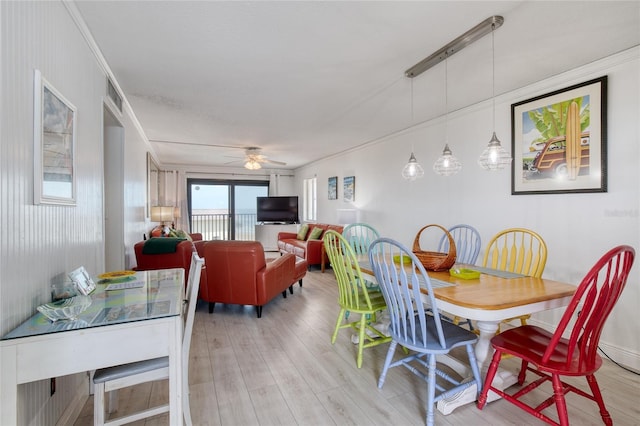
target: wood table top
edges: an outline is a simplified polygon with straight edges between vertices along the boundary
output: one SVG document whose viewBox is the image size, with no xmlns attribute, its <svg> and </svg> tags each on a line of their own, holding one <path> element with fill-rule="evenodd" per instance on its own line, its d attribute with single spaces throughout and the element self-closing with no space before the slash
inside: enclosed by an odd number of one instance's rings
<svg viewBox="0 0 640 426">
<path fill-rule="evenodd" d="M 576 289 L 575 285 L 560 282 L 548 279 L 525 276 L 510 278 L 504 278 L 484 273 L 477 279 L 468 280 L 451 276 L 448 270 L 436 272 L 427 271 L 430 278 L 452 284 L 452 286 L 434 287 L 433 291 L 437 299 L 468 308 L 487 310 L 499 310 L 573 296 Z M 368 260 L 360 262 L 360 268 L 363 273 L 372 276 L 374 275 Z M 473 269 L 473 265 L 465 265 L 466 268 Z M 426 289 L 421 288 L 421 292 L 426 293 Z"/>
</svg>

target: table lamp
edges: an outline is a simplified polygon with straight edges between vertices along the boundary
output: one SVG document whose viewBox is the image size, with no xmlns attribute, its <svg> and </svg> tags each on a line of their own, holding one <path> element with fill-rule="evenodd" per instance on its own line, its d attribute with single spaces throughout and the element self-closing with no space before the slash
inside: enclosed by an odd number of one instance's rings
<svg viewBox="0 0 640 426">
<path fill-rule="evenodd" d="M 161 235 L 164 236 L 168 235 L 169 229 L 165 224 L 165 222 L 169 222 L 173 220 L 174 206 L 152 206 L 151 209 L 151 221 L 156 222 L 160 222 Z M 152 235 L 153 237 L 153 230 Z"/>
</svg>

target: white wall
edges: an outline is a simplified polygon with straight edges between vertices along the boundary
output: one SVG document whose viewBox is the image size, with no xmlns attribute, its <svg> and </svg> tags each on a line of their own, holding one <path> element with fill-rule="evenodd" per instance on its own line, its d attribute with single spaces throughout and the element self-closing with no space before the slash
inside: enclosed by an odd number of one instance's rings
<svg viewBox="0 0 640 426">
<path fill-rule="evenodd" d="M 480 230 L 484 242 L 501 229 L 509 227 L 527 227 L 539 232 L 548 244 L 549 254 L 544 277 L 577 284 L 600 256 L 616 245 L 629 244 L 640 251 L 639 205 L 640 120 L 640 48 L 635 48 L 592 64 L 498 97 L 496 101 L 496 131 L 504 146 L 511 151 L 510 108 L 511 104 L 608 74 L 608 192 L 591 194 L 511 195 L 510 170 L 486 172 L 477 165 L 477 158 L 491 138 L 491 101 L 448 114 L 448 142 L 454 153 L 463 163 L 463 170 L 455 176 L 441 177 L 432 172 L 432 165 L 443 150 L 445 132 L 442 118 L 391 136 L 365 147 L 311 164 L 296 171 L 298 192 L 302 196 L 302 179 L 318 175 L 318 222 L 336 223 L 338 209 L 354 207 L 360 210 L 361 221 L 370 223 L 384 235 L 398 240 L 410 247 L 418 230 L 429 223 L 451 226 L 458 223 L 468 223 Z M 601 343 L 616 360 L 640 370 L 640 327 L 637 317 L 640 295 L 638 259 L 622 298 L 608 322 Z M 418 160 L 425 169 L 425 177 L 414 182 L 403 181 L 401 171 L 413 147 Z M 356 176 L 355 202 L 351 205 L 344 202 L 342 196 L 342 179 L 346 176 Z M 327 201 L 327 179 L 331 176 L 339 176 L 339 200 Z M 540 321 L 551 324 L 559 318 L 558 311 L 535 316 Z"/>
<path fill-rule="evenodd" d="M 104 271 L 103 180 L 103 108 L 106 89 L 106 73 L 77 26 L 69 9 L 62 2 L 0 2 L 0 60 L 1 66 L 0 141 L 0 174 L 1 178 L 0 209 L 0 335 L 4 334 L 35 313 L 38 305 L 51 301 L 50 286 L 52 282 L 66 279 L 67 272 L 83 264 L 94 275 Z M 39 69 L 48 81 L 77 108 L 76 150 L 77 206 L 33 205 L 33 127 L 34 69 Z M 146 191 L 146 142 L 136 127 L 130 112 L 120 117 L 125 133 L 124 171 L 126 184 L 124 205 L 125 243 L 130 248 L 141 239 L 146 226 L 144 214 Z M 55 424 L 78 396 L 88 392 L 87 377 L 85 373 L 57 379 L 57 392 L 50 398 L 49 380 L 20 386 L 18 416 L 21 424 Z"/>
</svg>

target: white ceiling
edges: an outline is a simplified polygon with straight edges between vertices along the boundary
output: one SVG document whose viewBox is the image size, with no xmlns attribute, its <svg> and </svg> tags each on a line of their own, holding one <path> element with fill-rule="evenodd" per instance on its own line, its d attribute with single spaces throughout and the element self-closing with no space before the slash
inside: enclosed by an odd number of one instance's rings
<svg viewBox="0 0 640 426">
<path fill-rule="evenodd" d="M 347 149 L 358 146 L 420 122 L 492 97 L 491 36 L 486 36 L 447 60 L 447 100 L 445 105 L 444 62 L 412 80 L 403 76 L 405 70 L 492 15 L 502 15 L 506 21 L 495 33 L 495 94 L 507 92 L 640 44 L 640 2 L 588 1 L 547 2 L 515 1 L 371 1 L 281 1 L 75 1 L 79 9 L 162 164 L 211 166 L 224 165 L 242 156 L 244 147 L 259 146 L 268 158 L 288 163 L 278 169 L 291 169 Z"/>
</svg>

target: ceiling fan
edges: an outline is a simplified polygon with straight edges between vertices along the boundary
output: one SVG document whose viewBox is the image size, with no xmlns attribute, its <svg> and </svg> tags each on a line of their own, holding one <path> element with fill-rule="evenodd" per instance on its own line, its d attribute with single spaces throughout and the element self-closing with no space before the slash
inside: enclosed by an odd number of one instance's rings
<svg viewBox="0 0 640 426">
<path fill-rule="evenodd" d="M 250 170 L 257 170 L 262 167 L 262 163 L 266 163 L 280 165 L 286 165 L 286 163 L 269 159 L 265 156 L 261 154 L 261 148 L 257 147 L 249 147 L 245 149 L 244 167 Z"/>
</svg>

